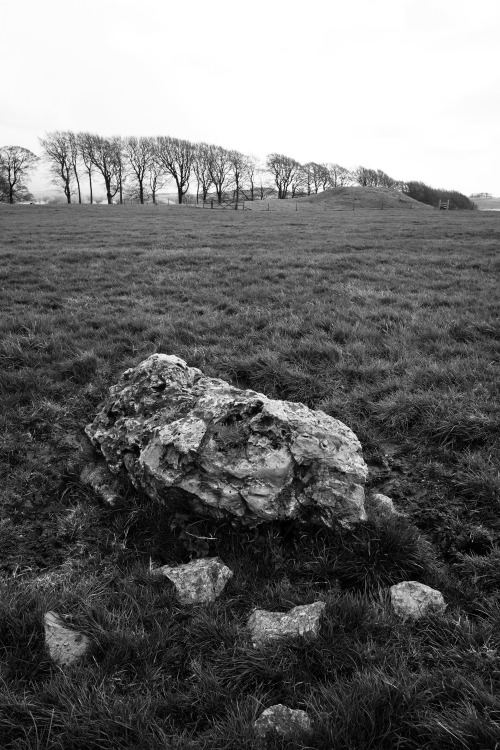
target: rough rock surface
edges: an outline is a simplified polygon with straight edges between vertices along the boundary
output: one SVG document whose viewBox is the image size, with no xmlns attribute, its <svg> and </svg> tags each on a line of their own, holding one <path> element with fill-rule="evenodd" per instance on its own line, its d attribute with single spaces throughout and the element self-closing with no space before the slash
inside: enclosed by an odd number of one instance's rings
<svg viewBox="0 0 500 750">
<path fill-rule="evenodd" d="M 60 666 L 68 666 L 72 664 L 84 655 L 88 649 L 90 644 L 88 637 L 78 631 L 67 628 L 59 616 L 54 611 L 48 611 L 44 617 L 45 642 L 50 655 L 54 662 Z"/>
<path fill-rule="evenodd" d="M 252 645 L 257 646 L 286 637 L 302 636 L 317 637 L 319 633 L 321 616 L 326 604 L 319 601 L 308 605 L 300 605 L 295 607 L 287 613 L 271 612 L 264 610 L 255 610 L 250 617 L 247 624 L 251 634 Z"/>
<path fill-rule="evenodd" d="M 306 735 L 312 732 L 311 720 L 305 711 L 291 709 L 282 704 L 276 704 L 265 710 L 254 723 L 254 727 L 258 736 L 263 738 L 273 731 L 285 737 L 297 734 L 302 734 Z"/>
<path fill-rule="evenodd" d="M 220 595 L 229 579 L 233 577 L 233 572 L 218 558 L 202 558 L 186 564 L 177 566 L 163 566 L 156 571 L 165 576 L 174 583 L 179 601 L 184 604 L 193 604 L 213 602 Z"/>
<path fill-rule="evenodd" d="M 391 603 L 396 614 L 404 619 L 418 619 L 430 613 L 440 613 L 445 611 L 446 607 L 443 596 L 439 591 L 419 582 L 413 581 L 406 581 L 390 587 Z"/>
<path fill-rule="evenodd" d="M 99 448 L 113 474 L 125 469 L 134 484 L 152 497 L 172 504 L 180 503 L 198 515 L 235 519 L 252 525 L 266 521 L 298 518 L 331 526 L 336 520 L 346 526 L 366 518 L 364 507 L 364 487 L 367 471 L 358 439 L 346 425 L 320 411 L 313 411 L 299 403 L 273 400 L 252 390 L 242 391 L 219 379 L 205 377 L 199 369 L 189 367 L 179 357 L 157 353 L 123 374 L 92 424 L 85 431 L 95 447 Z"/>
<path fill-rule="evenodd" d="M 80 476 L 80 481 L 89 486 L 107 503 L 112 506 L 115 505 L 120 498 L 118 483 L 116 478 L 110 471 L 105 463 L 88 462 L 82 469 Z"/>
<path fill-rule="evenodd" d="M 397 510 L 392 499 L 386 495 L 379 493 L 375 493 L 371 499 L 371 504 L 376 510 L 378 515 L 382 517 L 397 516 L 403 516 L 404 514 Z"/>
</svg>

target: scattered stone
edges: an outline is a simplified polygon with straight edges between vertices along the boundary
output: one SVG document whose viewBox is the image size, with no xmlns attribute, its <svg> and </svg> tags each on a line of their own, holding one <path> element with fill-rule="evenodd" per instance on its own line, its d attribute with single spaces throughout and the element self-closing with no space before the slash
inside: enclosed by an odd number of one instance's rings
<svg viewBox="0 0 500 750">
<path fill-rule="evenodd" d="M 90 462 L 83 467 L 80 476 L 80 481 L 93 489 L 95 493 L 109 505 L 113 507 L 120 498 L 118 483 L 116 477 L 111 472 L 103 460 L 102 462 Z"/>
<path fill-rule="evenodd" d="M 90 642 L 87 636 L 75 630 L 67 628 L 59 616 L 54 611 L 48 611 L 44 617 L 45 641 L 50 655 L 54 662 L 60 666 L 69 666 L 82 657 L 86 652 L 90 646 Z"/>
<path fill-rule="evenodd" d="M 320 619 L 325 606 L 324 602 L 319 601 L 308 605 L 300 605 L 295 607 L 287 613 L 271 612 L 264 610 L 254 610 L 247 623 L 250 630 L 252 643 L 254 647 L 287 637 L 306 636 L 314 638 L 318 637 L 320 626 Z"/>
<path fill-rule="evenodd" d="M 375 493 L 371 498 L 371 504 L 375 510 L 378 515 L 391 516 L 403 516 L 404 514 L 397 510 L 392 499 L 389 497 L 381 493 Z"/>
<path fill-rule="evenodd" d="M 390 592 L 392 605 L 396 614 L 404 619 L 418 619 L 431 613 L 441 613 L 445 611 L 446 607 L 443 596 L 439 591 L 419 582 L 413 581 L 405 581 L 390 587 Z"/>
<path fill-rule="evenodd" d="M 265 710 L 255 722 L 254 727 L 258 736 L 264 738 L 273 731 L 284 737 L 300 734 L 306 735 L 311 734 L 312 730 L 311 722 L 308 715 L 305 711 L 291 709 L 282 704 L 276 704 Z"/>
<path fill-rule="evenodd" d="M 233 573 L 219 558 L 215 557 L 195 560 L 187 564 L 176 566 L 164 566 L 155 571 L 165 576 L 174 583 L 178 599 L 183 604 L 196 604 L 213 602 L 221 594 L 229 579 L 233 578 Z"/>
<path fill-rule="evenodd" d="M 332 526 L 336 521 L 346 526 L 367 518 L 364 507 L 364 488 L 367 471 L 358 439 L 346 425 L 320 411 L 312 411 L 303 404 L 270 399 L 252 390 L 240 390 L 220 379 L 207 377 L 198 369 L 191 367 L 174 355 L 154 354 L 134 368 L 127 370 L 113 387 L 93 423 L 85 431 L 95 447 L 99 449 L 114 475 L 124 470 L 134 484 L 154 499 L 169 503 L 172 509 L 189 508 L 192 513 L 254 525 L 267 521 L 295 519 Z"/>
</svg>

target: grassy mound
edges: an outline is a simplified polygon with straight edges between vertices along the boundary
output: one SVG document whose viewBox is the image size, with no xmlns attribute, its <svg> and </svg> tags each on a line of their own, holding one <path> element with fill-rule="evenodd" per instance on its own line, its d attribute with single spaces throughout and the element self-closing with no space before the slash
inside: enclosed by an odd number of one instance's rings
<svg viewBox="0 0 500 750">
<path fill-rule="evenodd" d="M 384 187 L 370 187 L 354 186 L 352 187 L 340 187 L 327 189 L 323 192 L 306 197 L 297 198 L 298 204 L 308 203 L 313 206 L 325 208 L 350 210 L 354 209 L 396 209 L 400 208 L 422 210 L 429 210 L 431 207 L 413 199 L 396 190 Z"/>
</svg>

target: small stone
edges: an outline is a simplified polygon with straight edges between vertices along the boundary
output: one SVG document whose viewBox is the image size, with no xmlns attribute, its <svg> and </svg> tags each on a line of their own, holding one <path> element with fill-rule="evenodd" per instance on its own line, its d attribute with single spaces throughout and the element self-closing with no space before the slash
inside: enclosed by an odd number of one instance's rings
<svg viewBox="0 0 500 750">
<path fill-rule="evenodd" d="M 50 655 L 54 662 L 60 666 L 68 666 L 72 664 L 84 655 L 90 646 L 90 642 L 87 636 L 78 631 L 67 628 L 59 616 L 54 611 L 48 611 L 44 617 L 45 641 Z"/>
<path fill-rule="evenodd" d="M 99 462 L 88 462 L 82 469 L 80 475 L 80 481 L 93 489 L 96 494 L 110 506 L 114 506 L 120 498 L 118 483 L 116 477 L 112 474 L 104 461 Z"/>
<path fill-rule="evenodd" d="M 219 558 L 215 557 L 195 560 L 187 564 L 176 566 L 170 566 L 166 565 L 158 569 L 157 573 L 161 573 L 174 583 L 178 599 L 183 604 L 197 604 L 214 602 L 223 590 L 229 579 L 233 577 L 233 573 Z"/>
<path fill-rule="evenodd" d="M 400 516 L 405 515 L 396 509 L 396 508 L 392 499 L 389 497 L 381 493 L 375 493 L 371 499 L 371 503 L 374 508 L 379 515 L 391 516 Z"/>
<path fill-rule="evenodd" d="M 273 731 L 284 737 L 299 734 L 311 734 L 312 728 L 310 719 L 306 712 L 302 710 L 293 710 L 282 704 L 276 704 L 265 710 L 256 721 L 254 724 L 254 728 L 258 736 L 263 738 L 268 734 Z"/>
<path fill-rule="evenodd" d="M 446 607 L 443 596 L 439 591 L 419 582 L 413 581 L 405 581 L 390 587 L 391 600 L 393 608 L 396 614 L 404 619 L 413 619 L 415 620 L 432 613 L 441 613 L 445 611 Z"/>
<path fill-rule="evenodd" d="M 287 613 L 273 612 L 262 610 L 255 610 L 250 617 L 247 624 L 251 632 L 252 643 L 254 647 L 272 641 L 291 636 L 307 636 L 316 638 L 319 633 L 321 615 L 326 605 L 320 601 L 307 605 L 300 605 L 295 607 Z"/>
</svg>

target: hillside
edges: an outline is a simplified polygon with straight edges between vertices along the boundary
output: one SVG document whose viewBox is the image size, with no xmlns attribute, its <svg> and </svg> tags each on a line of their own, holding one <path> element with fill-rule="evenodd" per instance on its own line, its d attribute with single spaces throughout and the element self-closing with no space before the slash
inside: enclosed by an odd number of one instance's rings
<svg viewBox="0 0 500 750">
<path fill-rule="evenodd" d="M 427 210 L 431 207 L 413 199 L 393 189 L 381 187 L 367 187 L 355 186 L 353 187 L 344 187 L 332 188 L 318 194 L 296 199 L 300 203 L 326 204 L 326 208 L 339 209 L 362 209 L 379 209 L 383 207 L 388 209 L 401 208 L 410 208 Z"/>
</svg>

